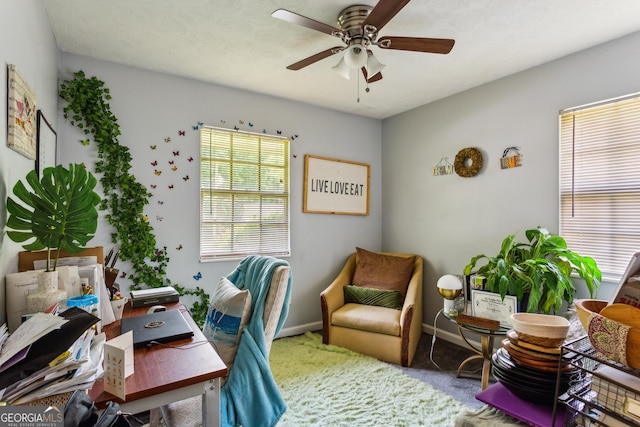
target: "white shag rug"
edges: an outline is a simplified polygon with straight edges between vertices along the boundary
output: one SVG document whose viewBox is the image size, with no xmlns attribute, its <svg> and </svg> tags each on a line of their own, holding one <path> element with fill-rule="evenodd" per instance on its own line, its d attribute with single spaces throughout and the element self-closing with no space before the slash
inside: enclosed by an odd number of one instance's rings
<svg viewBox="0 0 640 427">
<path fill-rule="evenodd" d="M 457 415 L 469 409 L 466 405 L 422 382 L 409 376 L 391 365 L 337 346 L 323 345 L 319 334 L 308 332 L 304 335 L 274 340 L 270 355 L 270 361 L 272 372 L 287 405 L 287 409 L 277 427 L 297 426 L 454 426 Z"/>
</svg>

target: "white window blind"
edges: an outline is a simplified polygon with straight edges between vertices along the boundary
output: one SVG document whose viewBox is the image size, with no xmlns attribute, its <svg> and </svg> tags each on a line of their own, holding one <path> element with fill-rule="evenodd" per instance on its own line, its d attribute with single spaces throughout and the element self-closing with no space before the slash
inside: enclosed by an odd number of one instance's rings
<svg viewBox="0 0 640 427">
<path fill-rule="evenodd" d="M 289 211 L 289 141 L 281 137 L 206 127 L 201 127 L 200 214 L 200 261 L 227 258 L 240 258 L 250 254 L 281 256 L 290 255 Z"/>
<path fill-rule="evenodd" d="M 570 249 L 595 259 L 604 276 L 613 280 L 619 280 L 633 253 L 640 250 L 640 94 L 632 96 L 560 112 L 560 234 L 565 238 Z"/>
</svg>

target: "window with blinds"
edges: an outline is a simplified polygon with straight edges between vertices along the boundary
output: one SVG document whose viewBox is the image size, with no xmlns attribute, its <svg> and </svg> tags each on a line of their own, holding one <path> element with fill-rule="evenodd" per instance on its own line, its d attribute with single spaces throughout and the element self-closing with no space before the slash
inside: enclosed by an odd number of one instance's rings
<svg viewBox="0 0 640 427">
<path fill-rule="evenodd" d="M 583 255 L 594 257 L 605 278 L 617 281 L 623 273 L 633 253 L 640 251 L 640 93 L 630 96 L 560 112 L 560 233 L 566 240 L 569 248 Z"/>
<path fill-rule="evenodd" d="M 241 258 L 250 254 L 281 256 L 290 255 L 289 212 L 289 141 L 283 138 L 262 134 L 256 134 L 213 128 L 204 126 L 200 132 L 201 155 L 200 176 L 200 261 L 230 258 Z"/>
</svg>

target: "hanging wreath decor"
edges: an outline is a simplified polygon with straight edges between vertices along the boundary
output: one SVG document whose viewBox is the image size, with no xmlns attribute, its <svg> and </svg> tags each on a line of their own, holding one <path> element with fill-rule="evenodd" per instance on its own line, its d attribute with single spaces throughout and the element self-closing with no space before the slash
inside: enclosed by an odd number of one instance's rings
<svg viewBox="0 0 640 427">
<path fill-rule="evenodd" d="M 472 177 L 477 175 L 483 166 L 483 158 L 481 152 L 475 148 L 468 147 L 461 150 L 455 155 L 454 166 L 455 172 L 462 177 Z M 470 165 L 466 167 L 467 160 L 471 161 Z"/>
</svg>

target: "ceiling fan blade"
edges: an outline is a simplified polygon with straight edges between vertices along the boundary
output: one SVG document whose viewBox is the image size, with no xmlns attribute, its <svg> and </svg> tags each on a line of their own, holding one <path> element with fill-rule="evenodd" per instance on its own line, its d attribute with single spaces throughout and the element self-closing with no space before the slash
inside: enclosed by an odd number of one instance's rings
<svg viewBox="0 0 640 427">
<path fill-rule="evenodd" d="M 372 83 L 380 80 L 383 78 L 381 72 L 376 73 L 376 74 L 369 78 L 368 79 L 368 74 L 366 69 L 367 68 L 363 67 L 361 69 L 365 79 L 367 82 L 368 83 Z"/>
<path fill-rule="evenodd" d="M 370 25 L 374 26 L 379 31 L 411 0 L 380 0 L 367 17 L 362 24 L 363 26 Z"/>
<path fill-rule="evenodd" d="M 341 37 L 345 35 L 344 31 L 329 25 L 298 14 L 285 9 L 277 9 L 272 13 L 272 17 L 309 28 L 332 36 Z"/>
<path fill-rule="evenodd" d="M 452 49 L 456 41 L 452 39 L 422 38 L 406 37 L 380 37 L 377 42 L 378 47 L 385 49 L 389 49 L 411 51 L 431 53 L 448 54 Z"/>
<path fill-rule="evenodd" d="M 345 47 L 337 46 L 318 53 L 302 60 L 288 66 L 286 68 L 290 70 L 299 70 L 314 63 L 337 53 L 345 49 L 343 48 Z"/>
</svg>

